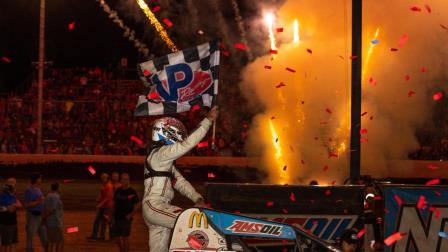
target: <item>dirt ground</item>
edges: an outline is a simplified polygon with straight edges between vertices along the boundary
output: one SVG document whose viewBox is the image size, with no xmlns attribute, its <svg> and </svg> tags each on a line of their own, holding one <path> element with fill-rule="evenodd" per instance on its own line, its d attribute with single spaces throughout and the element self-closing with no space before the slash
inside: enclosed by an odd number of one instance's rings
<svg viewBox="0 0 448 252">
<path fill-rule="evenodd" d="M 95 216 L 95 200 L 99 192 L 100 186 L 99 181 L 93 180 L 75 181 L 77 180 L 61 184 L 61 196 L 64 206 L 64 229 L 71 227 L 78 227 L 79 231 L 75 233 L 65 233 L 65 246 L 64 251 L 73 252 L 110 252 L 119 251 L 117 245 L 112 241 L 90 241 L 85 238 L 91 235 L 93 221 Z M 130 239 L 130 243 L 131 251 L 139 252 L 148 251 L 148 231 L 140 212 L 134 217 Z M 19 242 L 17 246 L 17 252 L 25 251 L 26 244 L 25 225 L 25 213 L 23 209 L 18 211 Z M 19 180 L 17 187 L 17 194 L 20 201 L 23 202 L 23 195 L 28 184 L 28 180 Z M 193 205 L 188 200 L 177 194 L 173 203 L 182 207 L 187 207 Z M 136 189 L 139 195 L 140 199 L 143 193 L 143 184 L 139 181 L 131 181 L 131 185 Z M 50 185 L 54 180 L 46 179 L 42 186 L 44 194 L 48 193 Z M 37 235 L 34 239 L 35 252 L 42 252 L 43 250 Z M 203 187 L 199 185 L 194 185 L 199 192 L 203 191 Z"/>
</svg>

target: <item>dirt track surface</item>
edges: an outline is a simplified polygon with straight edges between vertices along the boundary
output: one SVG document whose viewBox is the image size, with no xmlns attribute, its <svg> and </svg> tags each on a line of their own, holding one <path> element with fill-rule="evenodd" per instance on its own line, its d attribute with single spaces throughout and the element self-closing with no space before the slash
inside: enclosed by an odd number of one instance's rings
<svg viewBox="0 0 448 252">
<path fill-rule="evenodd" d="M 75 181 L 61 184 L 61 196 L 64 206 L 64 230 L 70 227 L 78 227 L 79 231 L 75 233 L 65 234 L 65 244 L 64 251 L 73 252 L 112 252 L 119 251 L 117 245 L 112 241 L 91 241 L 86 238 L 91 235 L 92 227 L 96 212 L 95 205 L 95 201 L 100 189 L 100 185 L 98 181 L 94 180 L 86 181 Z M 148 252 L 148 230 L 139 211 L 134 218 L 130 239 L 130 243 L 131 251 L 140 252 Z M 25 225 L 25 212 L 22 208 L 18 213 L 19 242 L 17 246 L 17 252 L 21 252 L 25 251 L 26 244 Z M 28 184 L 27 180 L 19 180 L 17 187 L 17 194 L 20 201 L 23 202 L 23 195 Z M 191 202 L 176 193 L 174 204 L 183 207 L 193 206 Z M 131 185 L 136 189 L 141 200 L 143 193 L 143 183 L 139 181 L 131 181 Z M 50 185 L 54 180 L 44 180 L 42 187 L 44 194 L 48 193 Z M 35 252 L 43 252 L 40 242 L 37 236 L 34 239 L 34 244 Z M 202 193 L 203 187 L 199 185 L 195 185 L 199 192 Z"/>
</svg>

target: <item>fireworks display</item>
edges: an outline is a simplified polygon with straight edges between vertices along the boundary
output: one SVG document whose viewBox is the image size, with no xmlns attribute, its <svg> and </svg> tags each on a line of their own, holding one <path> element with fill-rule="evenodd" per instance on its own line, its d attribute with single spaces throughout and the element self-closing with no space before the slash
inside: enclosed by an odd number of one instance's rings
<svg viewBox="0 0 448 252">
<path fill-rule="evenodd" d="M 103 0 L 99 0 L 99 2 L 104 12 L 105 12 L 110 15 L 108 17 L 124 31 L 123 36 L 128 38 L 133 44 L 140 53 L 141 53 L 147 58 L 149 54 L 149 50 L 146 45 L 146 44 L 142 42 L 138 39 L 136 38 L 135 31 L 130 28 L 126 25 L 124 24 L 123 20 L 119 17 L 117 12 L 111 9 L 109 5 Z M 73 22 L 69 24 L 69 28 L 70 30 L 74 29 L 75 23 Z"/>
<path fill-rule="evenodd" d="M 172 52 L 177 52 L 178 50 L 176 46 L 169 37 L 166 31 L 158 20 L 155 16 L 154 14 L 148 6 L 144 1 L 145 0 L 136 0 L 139 6 L 142 10 L 149 20 L 151 24 L 156 30 L 159 34 L 159 35 L 169 48 Z"/>
</svg>

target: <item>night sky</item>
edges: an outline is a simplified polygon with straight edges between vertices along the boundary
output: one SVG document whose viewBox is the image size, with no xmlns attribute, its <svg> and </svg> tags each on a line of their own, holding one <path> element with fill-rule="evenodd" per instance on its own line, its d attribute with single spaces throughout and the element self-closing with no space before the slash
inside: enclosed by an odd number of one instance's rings
<svg viewBox="0 0 448 252">
<path fill-rule="evenodd" d="M 47 0 L 46 17 L 46 61 L 52 61 L 54 67 L 95 66 L 105 67 L 117 65 L 122 57 L 127 57 L 129 66 L 134 66 L 139 62 L 144 61 L 143 57 L 123 35 L 123 30 L 113 23 L 95 0 Z M 6 57 L 12 61 L 8 64 L 0 60 L 0 94 L 29 85 L 33 76 L 32 63 L 38 60 L 39 0 L 0 0 L 0 57 Z M 218 26 L 206 19 L 214 17 L 202 15 L 208 12 L 207 1 L 194 1 L 201 5 L 200 16 L 201 28 L 207 33 L 203 36 L 198 35 L 196 31 L 192 31 L 185 19 L 187 13 L 185 1 L 165 1 L 170 8 L 163 8 L 163 4 L 156 1 L 146 1 L 151 8 L 160 4 L 163 9 L 155 14 L 161 22 L 162 17 L 167 17 L 175 23 L 173 27 L 166 30 L 176 45 L 180 48 L 190 47 L 217 37 L 222 37 Z M 131 11 L 123 7 L 129 0 L 111 0 L 106 1 L 118 14 L 131 29 L 135 30 L 137 37 L 147 45 L 151 53 L 157 57 L 171 52 L 162 42 L 141 11 L 135 9 Z M 219 1 L 222 13 L 229 26 L 229 30 L 235 33 L 229 45 L 238 41 L 238 33 L 230 3 Z M 240 1 L 240 9 L 244 18 L 255 18 L 260 14 L 258 9 L 248 1 Z M 75 26 L 74 30 L 68 30 L 68 24 L 75 21 Z"/>
</svg>

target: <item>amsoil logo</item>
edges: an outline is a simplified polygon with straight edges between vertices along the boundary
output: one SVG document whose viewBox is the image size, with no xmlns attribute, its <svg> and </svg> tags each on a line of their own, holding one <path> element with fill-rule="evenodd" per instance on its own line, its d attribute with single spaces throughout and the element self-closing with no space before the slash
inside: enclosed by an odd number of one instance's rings
<svg viewBox="0 0 448 252">
<path fill-rule="evenodd" d="M 233 232 L 233 233 L 246 234 L 270 234 L 276 236 L 280 236 L 282 232 L 282 226 L 265 224 L 253 222 L 243 221 L 239 220 L 235 220 L 232 224 L 233 225 L 226 229 Z"/>
</svg>

